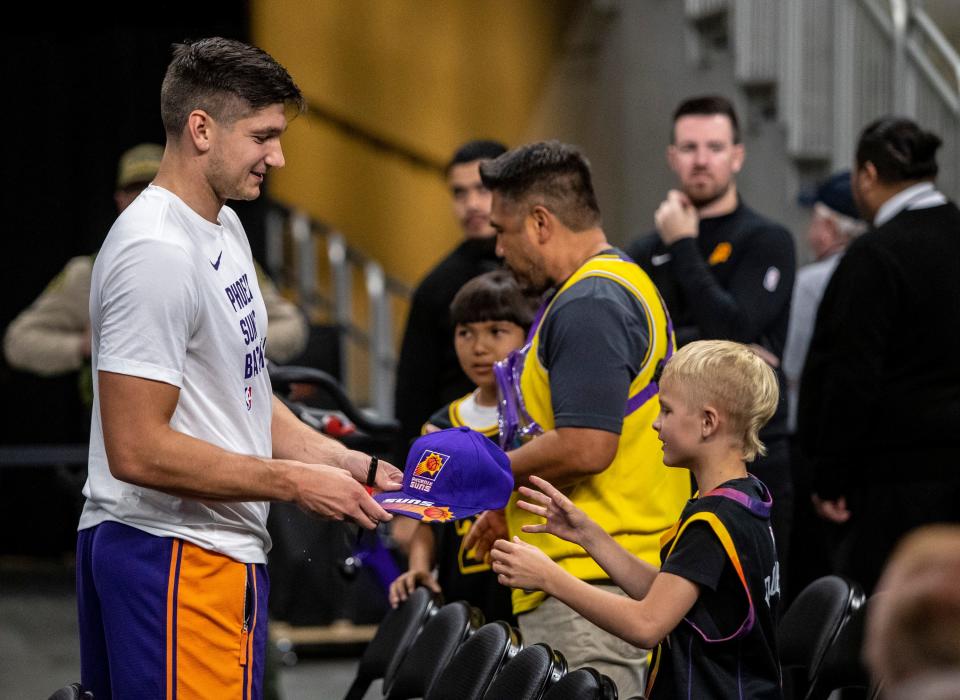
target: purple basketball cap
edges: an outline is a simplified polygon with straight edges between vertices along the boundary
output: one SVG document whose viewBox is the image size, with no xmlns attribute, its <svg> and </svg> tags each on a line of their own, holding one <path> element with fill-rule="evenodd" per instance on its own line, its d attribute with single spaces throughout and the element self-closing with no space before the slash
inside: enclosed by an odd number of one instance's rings
<svg viewBox="0 0 960 700">
<path fill-rule="evenodd" d="M 426 522 L 460 520 L 484 511 L 503 508 L 509 500 L 514 484 L 509 458 L 497 445 L 481 434 L 466 427 L 458 427 L 426 434 L 415 441 L 407 455 L 402 490 L 378 493 L 374 497 L 386 511 Z"/>
</svg>

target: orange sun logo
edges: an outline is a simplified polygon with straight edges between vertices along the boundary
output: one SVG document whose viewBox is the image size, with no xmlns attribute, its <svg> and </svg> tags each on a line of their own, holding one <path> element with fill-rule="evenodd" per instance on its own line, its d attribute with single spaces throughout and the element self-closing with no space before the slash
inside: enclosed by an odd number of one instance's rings
<svg viewBox="0 0 960 700">
<path fill-rule="evenodd" d="M 414 471 L 414 476 L 422 475 L 426 475 L 431 478 L 434 478 L 443 466 L 445 460 L 439 453 L 429 452 L 421 458 Z"/>
</svg>

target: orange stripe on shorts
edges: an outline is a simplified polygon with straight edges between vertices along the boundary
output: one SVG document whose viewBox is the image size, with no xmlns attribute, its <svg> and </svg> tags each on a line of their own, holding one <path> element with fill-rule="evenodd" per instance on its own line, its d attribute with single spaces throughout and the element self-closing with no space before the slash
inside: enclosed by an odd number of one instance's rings
<svg viewBox="0 0 960 700">
<path fill-rule="evenodd" d="M 245 685 L 250 688 L 243 657 L 252 658 L 250 654 L 242 654 L 242 643 L 252 644 L 252 630 L 248 630 L 248 640 L 243 640 L 244 613 L 247 573 L 247 566 L 226 556 L 203 549 L 191 543 L 177 540 L 180 549 L 179 578 L 175 580 L 177 549 L 175 545 L 169 587 L 167 620 L 168 700 L 186 700 L 216 698 L 243 698 Z"/>
</svg>

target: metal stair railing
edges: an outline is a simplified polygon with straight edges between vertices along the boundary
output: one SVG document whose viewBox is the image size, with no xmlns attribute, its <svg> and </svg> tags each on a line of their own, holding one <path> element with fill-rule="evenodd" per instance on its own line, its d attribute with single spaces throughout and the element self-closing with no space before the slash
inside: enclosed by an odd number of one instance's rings
<svg viewBox="0 0 960 700">
<path fill-rule="evenodd" d="M 274 201 L 266 220 L 266 265 L 272 276 L 295 288 L 300 305 L 310 318 L 325 316 L 340 329 L 341 338 L 339 362 L 342 382 L 350 397 L 368 397 L 365 402 L 378 417 L 389 418 L 393 417 L 393 392 L 397 359 L 394 338 L 393 307 L 396 302 L 408 302 L 413 291 L 401 282 L 387 275 L 380 264 L 349 245 L 343 234 L 312 219 L 303 211 L 289 209 Z M 367 322 L 364 327 L 356 322 L 355 279 L 362 279 Z M 366 369 L 352 366 L 358 351 L 367 352 L 369 360 Z M 328 285 L 322 285 L 321 267 L 328 270 Z"/>
<path fill-rule="evenodd" d="M 786 129 L 788 151 L 798 164 L 819 162 L 822 169 L 850 168 L 858 133 L 867 123 L 885 114 L 897 113 L 916 119 L 920 125 L 937 133 L 945 141 L 938 158 L 940 166 L 939 187 L 953 197 L 960 195 L 960 57 L 919 2 L 907 0 L 791 0 L 783 3 L 766 0 L 685 0 L 684 11 L 689 24 L 699 28 L 726 23 L 729 46 L 734 55 L 735 77 L 744 88 L 766 83 L 772 75 L 777 87 L 778 111 Z"/>
</svg>

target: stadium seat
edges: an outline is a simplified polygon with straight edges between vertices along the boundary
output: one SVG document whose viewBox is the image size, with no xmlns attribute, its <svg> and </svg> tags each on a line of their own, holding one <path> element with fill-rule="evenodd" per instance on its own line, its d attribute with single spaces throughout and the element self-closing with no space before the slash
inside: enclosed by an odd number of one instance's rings
<svg viewBox="0 0 960 700">
<path fill-rule="evenodd" d="M 493 679 L 505 665 L 517 655 L 522 648 L 522 641 L 518 631 L 502 620 L 498 620 L 484 625 L 468 640 L 463 644 L 441 673 L 426 696 L 426 700 L 481 700 Z"/>
<path fill-rule="evenodd" d="M 485 700 L 539 700 L 547 690 L 564 676 L 567 670 L 567 662 L 561 653 L 542 643 L 538 643 L 522 650 L 503 669 L 494 679 L 484 696 Z"/>
<path fill-rule="evenodd" d="M 401 662 L 391 682 L 383 683 L 387 700 L 406 700 L 425 696 L 437 678 L 464 641 L 468 639 L 483 623 L 483 615 L 479 610 L 462 601 L 455 601 L 444 606 L 427 622 Z"/>
<path fill-rule="evenodd" d="M 51 695 L 48 700 L 94 700 L 93 694 L 89 691 L 84 690 L 79 683 L 73 683 L 58 690 Z"/>
<path fill-rule="evenodd" d="M 421 587 L 414 590 L 405 602 L 389 612 L 380 624 L 375 635 L 366 648 L 361 658 L 356 676 L 346 695 L 344 700 L 361 700 L 372 682 L 379 678 L 384 678 L 384 689 L 391 683 L 403 657 L 426 622 L 437 612 L 438 608 L 432 593 L 428 589 Z"/>
<path fill-rule="evenodd" d="M 802 668 L 804 687 L 795 689 L 795 697 L 801 697 L 811 700 L 821 696 L 818 682 L 827 653 L 836 642 L 841 631 L 854 611 L 863 606 L 865 598 L 860 586 L 839 576 L 829 575 L 814 581 L 801 591 L 784 615 L 779 625 L 777 633 L 781 664 L 785 668 Z"/>
<path fill-rule="evenodd" d="M 582 667 L 570 672 L 562 678 L 543 696 L 543 700 L 618 700 L 618 694 L 616 686 L 612 680 L 591 667 Z"/>
</svg>

